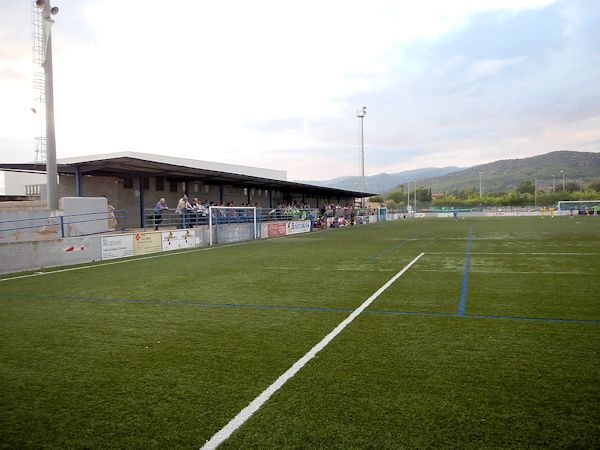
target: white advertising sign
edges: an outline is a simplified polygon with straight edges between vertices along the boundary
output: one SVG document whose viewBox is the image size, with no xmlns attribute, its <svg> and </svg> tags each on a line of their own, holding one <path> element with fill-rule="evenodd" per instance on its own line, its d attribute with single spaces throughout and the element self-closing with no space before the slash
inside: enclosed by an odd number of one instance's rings
<svg viewBox="0 0 600 450">
<path fill-rule="evenodd" d="M 101 239 L 101 244 L 102 260 L 127 257 L 134 255 L 133 240 L 133 235 L 114 235 L 112 236 L 103 236 Z"/>
<path fill-rule="evenodd" d="M 185 230 L 177 230 L 166 232 L 162 232 L 162 251 L 167 251 L 195 247 L 195 229 L 187 229 Z"/>
<path fill-rule="evenodd" d="M 306 220 L 304 221 L 293 221 L 287 222 L 286 227 L 286 235 L 290 235 L 308 232 L 310 231 L 310 221 Z"/>
</svg>

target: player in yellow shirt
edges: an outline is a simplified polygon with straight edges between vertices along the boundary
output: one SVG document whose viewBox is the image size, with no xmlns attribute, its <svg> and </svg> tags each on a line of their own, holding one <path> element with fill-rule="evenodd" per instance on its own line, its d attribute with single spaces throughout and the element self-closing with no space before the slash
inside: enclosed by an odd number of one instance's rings
<svg viewBox="0 0 600 450">
<path fill-rule="evenodd" d="M 554 207 L 550 207 L 549 210 L 551 218 L 553 219 L 555 215 L 555 209 Z"/>
</svg>

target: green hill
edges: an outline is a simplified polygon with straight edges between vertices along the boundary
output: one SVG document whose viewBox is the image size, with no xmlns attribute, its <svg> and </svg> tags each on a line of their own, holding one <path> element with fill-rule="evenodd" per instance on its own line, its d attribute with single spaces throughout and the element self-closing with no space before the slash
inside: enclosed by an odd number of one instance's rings
<svg viewBox="0 0 600 450">
<path fill-rule="evenodd" d="M 507 191 L 515 188 L 520 182 L 537 180 L 538 189 L 545 190 L 551 192 L 555 185 L 559 190 L 563 182 L 563 176 L 566 184 L 570 183 L 585 184 L 591 180 L 600 179 L 600 152 L 555 151 L 538 156 L 520 159 L 508 159 L 471 167 L 437 177 L 420 179 L 416 182 L 424 187 L 431 187 L 432 193 L 441 193 L 456 190 L 471 189 L 478 191 L 480 187 L 480 178 L 482 191 L 486 193 Z"/>
</svg>

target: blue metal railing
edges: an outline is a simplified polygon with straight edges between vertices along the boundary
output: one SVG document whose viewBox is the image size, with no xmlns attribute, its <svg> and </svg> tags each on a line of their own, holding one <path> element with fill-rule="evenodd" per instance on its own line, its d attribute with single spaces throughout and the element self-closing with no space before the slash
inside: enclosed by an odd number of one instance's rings
<svg viewBox="0 0 600 450">
<path fill-rule="evenodd" d="M 111 212 L 98 212 L 51 216 L 42 216 L 29 218 L 6 220 L 0 221 L 0 233 L 17 232 L 24 232 L 38 230 L 48 227 L 56 227 L 60 237 L 66 237 L 66 226 L 76 224 L 103 221 L 107 221 L 107 229 L 122 230 L 126 228 L 126 210 L 115 210 Z"/>
<path fill-rule="evenodd" d="M 323 211 L 317 208 L 257 208 L 257 222 L 307 220 L 312 212 L 315 222 L 323 217 L 331 219 L 343 217 L 349 221 L 354 218 L 356 223 L 369 223 L 368 214 L 372 212 L 365 208 L 359 209 L 345 208 L 327 209 Z M 208 210 L 179 211 L 175 209 L 167 209 L 159 213 L 152 209 L 144 209 L 145 220 L 144 229 L 152 228 L 156 229 L 163 228 L 187 228 L 209 224 Z M 213 223 L 225 224 L 230 223 L 245 223 L 254 221 L 252 210 L 231 208 L 216 209 L 213 216 Z"/>
</svg>

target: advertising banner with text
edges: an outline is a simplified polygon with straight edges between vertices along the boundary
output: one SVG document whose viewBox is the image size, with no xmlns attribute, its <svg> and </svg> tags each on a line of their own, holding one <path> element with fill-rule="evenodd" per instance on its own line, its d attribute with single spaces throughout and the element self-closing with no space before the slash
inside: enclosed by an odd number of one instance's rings
<svg viewBox="0 0 600 450">
<path fill-rule="evenodd" d="M 162 248 L 161 233 L 151 232 L 149 233 L 136 233 L 134 236 L 134 243 L 133 241 L 135 255 L 141 255 L 159 252 L 163 249 Z"/>
<path fill-rule="evenodd" d="M 127 235 L 101 236 L 101 250 L 102 260 L 121 258 L 135 255 L 134 254 L 133 241 L 133 235 Z"/>
<path fill-rule="evenodd" d="M 291 221 L 286 223 L 286 235 L 290 235 L 308 232 L 310 231 L 310 221 L 307 220 L 303 221 Z"/>
</svg>

